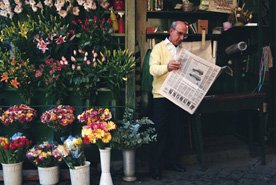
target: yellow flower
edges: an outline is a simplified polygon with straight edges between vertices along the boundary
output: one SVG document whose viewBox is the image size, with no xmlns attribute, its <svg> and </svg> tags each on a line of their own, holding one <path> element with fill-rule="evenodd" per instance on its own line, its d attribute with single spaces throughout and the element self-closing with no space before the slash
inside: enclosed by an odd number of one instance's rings
<svg viewBox="0 0 276 185">
<path fill-rule="evenodd" d="M 112 137 L 110 133 L 105 133 L 102 139 L 103 142 L 105 143 L 109 143 Z"/>
<path fill-rule="evenodd" d="M 0 140 L 1 146 L 5 146 L 4 145 L 9 143 L 7 138 L 3 137 L 1 137 Z"/>
<path fill-rule="evenodd" d="M 41 155 L 43 158 L 47 158 L 47 153 L 46 152 L 42 152 Z"/>
<path fill-rule="evenodd" d="M 88 136 L 93 134 L 91 129 L 89 128 L 83 127 L 82 132 L 82 137 Z"/>
<path fill-rule="evenodd" d="M 58 153 L 60 153 L 62 156 L 67 157 L 68 156 L 70 152 L 69 149 L 62 145 L 58 145 L 57 149 Z"/>
<path fill-rule="evenodd" d="M 97 129 L 95 132 L 96 139 L 97 138 L 102 138 L 104 136 L 105 132 L 101 129 Z"/>
<path fill-rule="evenodd" d="M 51 113 L 50 116 L 50 120 L 56 121 L 55 120 L 57 119 L 57 115 L 53 113 Z"/>
<path fill-rule="evenodd" d="M 27 36 L 28 32 L 28 28 L 26 24 L 22 23 L 22 25 L 19 21 L 18 23 L 18 26 L 20 30 L 19 33 L 21 36 L 27 39 L 28 37 Z"/>
<path fill-rule="evenodd" d="M 82 139 L 80 138 L 76 139 L 74 141 L 75 146 L 76 145 L 81 145 L 82 143 Z"/>
<path fill-rule="evenodd" d="M 3 41 L 5 37 L 3 31 L 4 30 L 1 30 L 0 35 L 0 42 L 4 42 Z"/>
<path fill-rule="evenodd" d="M 108 130 L 112 130 L 116 128 L 116 126 L 114 122 L 113 121 L 109 121 L 107 125 L 108 129 Z"/>
<path fill-rule="evenodd" d="M 32 117 L 33 115 L 33 113 L 29 112 L 25 115 L 28 117 Z"/>
</svg>

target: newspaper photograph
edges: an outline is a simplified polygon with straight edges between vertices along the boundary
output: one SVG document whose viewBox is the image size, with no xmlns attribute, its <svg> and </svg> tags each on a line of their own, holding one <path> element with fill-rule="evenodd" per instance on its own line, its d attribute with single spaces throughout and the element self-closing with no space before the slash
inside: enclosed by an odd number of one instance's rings
<svg viewBox="0 0 276 185">
<path fill-rule="evenodd" d="M 188 113 L 193 114 L 210 88 L 213 83 L 221 71 L 221 67 L 220 67 L 197 56 L 188 51 L 189 50 L 184 50 L 180 55 L 178 60 L 181 62 L 181 69 L 170 72 L 168 76 L 164 82 L 161 88 L 161 94 L 168 99 L 180 107 L 188 112 Z"/>
</svg>

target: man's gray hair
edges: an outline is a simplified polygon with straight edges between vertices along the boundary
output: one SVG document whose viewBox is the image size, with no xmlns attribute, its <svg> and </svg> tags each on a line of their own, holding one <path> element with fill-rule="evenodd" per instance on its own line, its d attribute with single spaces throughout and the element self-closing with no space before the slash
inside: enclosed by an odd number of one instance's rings
<svg viewBox="0 0 276 185">
<path fill-rule="evenodd" d="M 172 30 L 173 29 L 176 29 L 177 23 L 177 21 L 173 21 L 171 25 Z"/>
</svg>

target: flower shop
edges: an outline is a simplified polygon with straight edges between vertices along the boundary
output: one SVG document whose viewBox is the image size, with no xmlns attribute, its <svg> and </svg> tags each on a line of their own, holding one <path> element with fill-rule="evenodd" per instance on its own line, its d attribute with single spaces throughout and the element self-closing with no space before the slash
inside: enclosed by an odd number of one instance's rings
<svg viewBox="0 0 276 185">
<path fill-rule="evenodd" d="M 151 79 L 148 73 L 147 61 L 153 45 L 167 36 L 170 23 L 180 17 L 188 21 L 189 30 L 187 42 L 197 42 L 218 47 L 211 51 L 217 55 L 212 56 L 219 66 L 231 66 L 234 71 L 234 78 L 222 74 L 209 91 L 210 94 L 245 93 L 268 93 L 264 102 L 268 104 L 268 111 L 264 112 L 266 120 L 266 136 L 275 144 L 275 101 L 274 88 L 275 76 L 272 67 L 265 66 L 264 61 L 267 56 L 263 48 L 267 45 L 271 46 L 272 55 L 275 54 L 275 36 L 270 36 L 276 26 L 266 16 L 260 17 L 261 7 L 267 7 L 267 1 L 228 1 L 237 3 L 235 7 L 224 12 L 217 13 L 213 4 L 219 1 L 175 0 L 30 0 L 0 0 L 0 160 L 3 174 L 0 178 L 5 184 L 18 185 L 27 180 L 37 181 L 41 184 L 57 184 L 63 180 L 69 181 L 74 185 L 89 185 L 92 179 L 101 185 L 112 185 L 111 162 L 120 162 L 120 167 L 124 168 L 124 181 L 135 181 L 135 150 L 156 140 L 154 124 L 150 119 Z M 204 117 L 206 133 L 212 135 L 217 126 L 216 121 L 224 118 L 224 113 L 213 119 L 213 115 Z M 185 141 L 189 149 L 194 152 L 193 144 L 197 145 L 193 128 L 190 121 L 185 127 L 187 131 Z M 207 20 L 206 34 L 193 31 L 198 19 Z M 248 49 L 241 52 L 231 53 L 235 44 L 241 42 L 246 42 Z M 220 135 L 234 128 L 219 126 Z M 234 115 L 240 118 L 243 112 Z M 252 22 L 258 25 L 245 25 Z M 26 173 L 31 172 L 30 178 Z M 193 7 L 186 7 L 187 3 Z M 262 58 L 260 65 L 258 58 Z M 236 122 L 246 121 L 242 119 Z"/>
<path fill-rule="evenodd" d="M 1 92 L 0 100 L 1 108 L 1 137 L 0 156 L 5 184 L 23 184 L 22 170 L 28 170 L 37 169 L 36 178 L 42 184 L 58 184 L 61 169 L 70 169 L 71 184 L 90 184 L 90 166 L 96 169 L 99 164 L 102 171 L 99 180 L 100 184 L 112 184 L 110 170 L 111 150 L 111 139 L 118 137 L 116 145 L 120 146 L 119 135 L 115 136 L 116 129 L 120 128 L 119 120 L 123 119 L 126 110 L 134 109 L 133 100 L 134 94 L 132 85 L 137 62 L 132 44 L 132 36 L 128 33 L 133 32 L 122 20 L 128 15 L 132 17 L 128 21 L 135 23 L 132 9 L 135 1 L 130 1 L 126 3 L 119 2 L 109 2 L 105 0 L 95 0 L 87 1 L 77 0 L 69 1 L 65 0 L 59 1 L 20 1 L 6 0 L 0 2 L 0 42 L 1 46 L 0 50 Z M 154 131 L 150 128 L 143 143 L 148 143 L 154 139 Z M 10 168 L 19 170 L 17 175 L 10 172 Z M 135 110 L 133 116 L 130 121 L 135 120 Z M 80 176 L 84 178 L 80 182 Z M 121 158 L 120 153 L 117 158 Z M 131 9 L 125 9 L 125 6 Z"/>
</svg>

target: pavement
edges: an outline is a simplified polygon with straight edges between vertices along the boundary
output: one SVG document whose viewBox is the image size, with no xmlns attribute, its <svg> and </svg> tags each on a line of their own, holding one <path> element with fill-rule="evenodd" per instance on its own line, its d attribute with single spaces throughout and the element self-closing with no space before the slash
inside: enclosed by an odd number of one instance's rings
<svg viewBox="0 0 276 185">
<path fill-rule="evenodd" d="M 219 142 L 227 144 L 223 147 L 216 147 L 221 149 L 219 150 L 209 150 L 213 146 L 209 146 L 206 152 L 207 170 L 203 171 L 199 168 L 199 164 L 197 162 L 195 154 L 184 154 L 182 162 L 186 168 L 186 172 L 177 172 L 166 170 L 163 173 L 162 180 L 154 180 L 150 177 L 147 165 L 145 162 L 137 161 L 136 168 L 137 168 L 136 173 L 137 180 L 133 182 L 126 182 L 122 180 L 123 174 L 122 166 L 116 165 L 120 168 L 111 168 L 112 179 L 114 185 L 276 185 L 276 157 L 274 149 L 270 147 L 267 147 L 266 164 L 262 165 L 258 156 L 254 157 L 250 157 L 247 145 L 231 141 L 234 146 L 227 141 Z M 95 185 L 99 184 L 100 174 L 97 169 L 92 168 L 91 185 Z M 58 185 L 70 185 L 70 179 L 62 180 Z M 38 181 L 23 182 L 24 185 L 32 185 L 39 184 Z"/>
<path fill-rule="evenodd" d="M 113 184 L 116 185 L 276 185 L 276 159 L 275 154 L 266 154 L 267 161 L 267 165 L 262 165 L 257 157 L 256 158 L 238 159 L 227 161 L 222 162 L 208 163 L 208 169 L 204 171 L 199 170 L 198 165 L 190 165 L 186 166 L 187 171 L 182 173 L 178 172 L 168 171 L 164 171 L 162 179 L 157 181 L 152 179 L 147 172 L 140 172 L 136 173 L 137 180 L 133 182 L 126 182 L 122 180 L 122 174 L 112 174 Z M 91 185 L 99 184 L 99 175 L 95 176 L 91 176 Z M 32 181 L 33 182 L 25 182 L 24 185 L 34 185 L 40 183 Z M 70 181 L 63 181 L 57 185 L 70 185 Z"/>
</svg>

